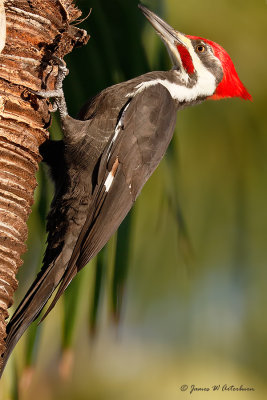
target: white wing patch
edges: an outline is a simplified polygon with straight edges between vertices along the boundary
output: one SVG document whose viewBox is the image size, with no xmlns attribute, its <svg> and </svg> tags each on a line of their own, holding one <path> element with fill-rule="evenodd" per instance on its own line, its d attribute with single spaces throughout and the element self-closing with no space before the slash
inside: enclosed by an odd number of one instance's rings
<svg viewBox="0 0 267 400">
<path fill-rule="evenodd" d="M 107 162 L 108 162 L 111 156 L 111 152 L 112 146 L 116 140 L 123 126 L 123 122 L 125 113 L 130 104 L 130 101 L 126 106 L 123 111 L 120 119 L 117 124 L 115 128 L 114 135 L 109 145 L 107 157 Z M 113 181 L 119 164 L 118 157 L 117 157 L 113 165 L 111 170 L 108 175 L 104 183 L 106 193 L 107 192 L 109 191 Z"/>
<path fill-rule="evenodd" d="M 105 188 L 105 192 L 107 192 L 109 191 L 115 176 L 117 169 L 119 165 L 119 162 L 118 157 L 117 157 L 113 165 L 111 170 L 108 175 L 104 183 Z"/>
<path fill-rule="evenodd" d="M 108 175 L 108 176 L 104 184 L 105 186 L 105 191 L 108 192 L 110 188 L 113 181 L 114 177 L 111 172 Z"/>
<path fill-rule="evenodd" d="M 124 109 L 120 119 L 117 124 L 115 128 L 114 135 L 109 145 L 108 153 L 107 157 L 107 161 L 109 161 L 111 154 L 111 148 L 114 143 L 116 140 L 120 132 L 123 125 L 124 116 L 126 111 L 130 104 L 130 102 L 129 102 Z"/>
</svg>

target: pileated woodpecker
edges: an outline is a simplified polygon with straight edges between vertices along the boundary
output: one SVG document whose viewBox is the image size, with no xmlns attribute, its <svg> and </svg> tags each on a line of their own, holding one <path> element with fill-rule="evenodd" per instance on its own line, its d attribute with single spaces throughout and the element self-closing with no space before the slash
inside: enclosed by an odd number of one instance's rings
<svg viewBox="0 0 267 400">
<path fill-rule="evenodd" d="M 146 7 L 139 5 L 142 11 L 166 45 L 173 67 L 170 71 L 151 72 L 105 89 L 88 102 L 81 111 L 78 119 L 73 119 L 68 115 L 62 89 L 62 81 L 66 72 L 65 66 L 61 62 L 56 91 L 37 93 L 44 97 L 54 97 L 60 113 L 64 137 L 63 141 L 45 143 L 41 149 L 45 161 L 50 165 L 56 188 L 48 219 L 48 243 L 43 263 L 43 267 L 8 324 L 4 365 L 13 348 L 30 323 L 35 320 L 54 291 L 59 286 L 56 296 L 45 315 L 50 311 L 73 278 L 101 249 L 116 230 L 133 205 L 142 188 L 159 163 L 165 153 L 173 134 L 177 111 L 185 107 L 199 103 L 206 99 L 217 99 L 231 97 L 240 97 L 244 99 L 252 98 L 240 80 L 229 55 L 221 46 L 209 40 L 183 34 L 175 30 Z"/>
</svg>

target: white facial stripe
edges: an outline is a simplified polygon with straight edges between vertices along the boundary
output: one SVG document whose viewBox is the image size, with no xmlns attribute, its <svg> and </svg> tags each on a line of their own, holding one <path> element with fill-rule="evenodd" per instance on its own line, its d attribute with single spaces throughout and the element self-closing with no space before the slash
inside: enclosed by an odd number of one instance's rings
<svg viewBox="0 0 267 400">
<path fill-rule="evenodd" d="M 189 75 L 187 74 L 182 66 L 181 58 L 179 53 L 177 49 L 175 48 L 176 57 L 179 58 L 181 66 L 181 70 L 177 72 L 177 76 L 181 82 L 180 84 L 172 82 L 162 79 L 157 79 L 146 82 L 140 84 L 135 87 L 136 91 L 132 93 L 128 93 L 126 97 L 131 97 L 141 92 L 146 88 L 158 84 L 162 84 L 170 93 L 173 99 L 180 102 L 196 100 L 199 97 L 205 97 L 213 95 L 216 89 L 216 79 L 214 75 L 205 67 L 195 51 L 190 39 L 184 35 L 177 32 L 178 37 L 180 38 L 181 42 L 185 44 L 191 56 L 195 71 L 197 75 L 197 80 L 196 84 L 192 87 L 186 87 L 189 80 Z"/>
<path fill-rule="evenodd" d="M 178 38 L 182 43 L 183 44 L 185 44 L 189 51 L 189 49 L 190 45 L 192 48 L 191 40 L 189 38 L 177 31 L 176 30 L 176 34 Z"/>
<path fill-rule="evenodd" d="M 196 84 L 192 88 L 166 80 L 161 79 L 157 79 L 142 83 L 136 86 L 136 91 L 127 95 L 127 97 L 131 97 L 141 92 L 148 87 L 153 86 L 158 84 L 162 84 L 169 92 L 174 100 L 178 100 L 180 102 L 189 101 L 193 101 L 199 97 L 203 97 L 212 95 L 216 88 L 216 80 L 214 75 L 212 74 L 203 66 L 203 69 L 201 73 L 198 77 Z"/>
<path fill-rule="evenodd" d="M 184 36 L 183 39 L 183 41 L 186 45 L 186 47 L 189 52 L 192 59 L 195 70 L 200 78 L 205 72 L 206 74 L 207 69 L 203 64 L 202 62 L 196 53 L 194 48 L 190 39 Z M 211 73 L 210 74 L 213 76 Z"/>
</svg>

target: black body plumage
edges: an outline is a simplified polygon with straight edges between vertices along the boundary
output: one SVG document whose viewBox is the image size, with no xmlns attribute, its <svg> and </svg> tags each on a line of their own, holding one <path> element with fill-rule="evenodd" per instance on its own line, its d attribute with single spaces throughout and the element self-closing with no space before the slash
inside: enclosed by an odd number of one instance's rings
<svg viewBox="0 0 267 400">
<path fill-rule="evenodd" d="M 51 175 L 55 182 L 55 194 L 48 217 L 47 228 L 48 232 L 47 247 L 43 262 L 43 267 L 8 324 L 6 344 L 7 345 L 6 360 L 19 339 L 31 322 L 35 320 L 58 285 L 58 291 L 48 311 L 52 308 L 71 280 L 101 249 L 116 230 L 129 211 L 145 183 L 157 166 L 165 153 L 174 131 L 177 110 L 179 105 L 174 102 L 167 89 L 159 84 L 148 87 L 133 97 L 126 97 L 145 78 L 141 76 L 133 80 L 108 88 L 92 99 L 80 113 L 80 120 L 75 120 L 68 116 L 61 121 L 64 134 L 64 141 L 49 141 L 42 145 L 40 150 L 44 160 L 50 167 Z M 114 181 L 107 190 L 105 183 L 115 164 Z M 117 139 L 112 142 L 117 125 L 121 124 Z M 153 74 L 148 74 L 147 78 L 153 78 Z"/>
<path fill-rule="evenodd" d="M 32 321 L 36 319 L 57 287 L 57 292 L 45 316 L 50 311 L 73 278 L 101 249 L 117 229 L 131 208 L 142 188 L 157 166 L 165 153 L 173 134 L 178 110 L 200 102 L 212 95 L 223 78 L 223 69 L 220 61 L 215 55 L 212 47 L 201 39 L 190 39 L 172 28 L 152 12 L 141 6 L 143 12 L 159 34 L 167 47 L 173 63 L 173 70 L 152 72 L 105 89 L 92 99 L 82 109 L 77 120 L 67 114 L 62 89 L 62 74 L 59 80 L 57 91 L 46 93 L 45 97 L 54 96 L 60 111 L 64 141 L 48 142 L 42 145 L 40 150 L 44 160 L 50 167 L 51 175 L 55 182 L 55 192 L 47 222 L 48 238 L 42 269 L 12 317 L 7 327 L 6 350 L 4 357 L 2 370 L 14 346 Z M 179 54 L 179 46 L 184 48 Z"/>
</svg>

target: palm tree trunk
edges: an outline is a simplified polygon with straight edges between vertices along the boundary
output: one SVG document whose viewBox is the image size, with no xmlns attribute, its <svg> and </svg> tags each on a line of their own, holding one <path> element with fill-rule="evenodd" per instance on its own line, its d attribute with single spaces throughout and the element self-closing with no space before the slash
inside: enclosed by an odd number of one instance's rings
<svg viewBox="0 0 267 400">
<path fill-rule="evenodd" d="M 87 33 L 70 24 L 80 16 L 81 12 L 76 8 L 71 0 L 8 0 L 4 1 L 0 0 L 0 154 L 0 353 L 4 353 L 5 345 L 7 309 L 12 305 L 14 292 L 18 285 L 16 274 L 22 263 L 21 256 L 26 250 L 25 241 L 27 237 L 27 221 L 33 202 L 33 196 L 36 185 L 35 175 L 41 158 L 39 154 L 39 145 L 48 138 L 47 126 L 51 123 L 47 100 L 39 100 L 26 89 L 38 90 L 42 88 L 53 89 L 57 72 L 57 65 L 52 66 L 50 61 L 53 54 L 61 58 L 77 45 L 86 43 L 88 39 Z M 5 36 L 5 15 L 6 17 L 6 39 Z M 1 53 L 1 44 L 4 48 Z"/>
</svg>

